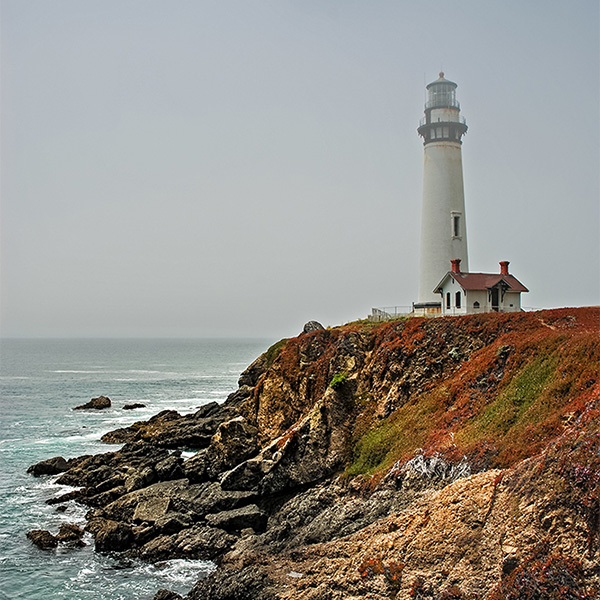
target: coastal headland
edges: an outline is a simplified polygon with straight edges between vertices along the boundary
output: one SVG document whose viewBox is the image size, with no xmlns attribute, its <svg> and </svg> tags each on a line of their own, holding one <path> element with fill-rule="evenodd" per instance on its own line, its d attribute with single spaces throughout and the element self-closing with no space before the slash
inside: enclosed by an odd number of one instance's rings
<svg viewBox="0 0 600 600">
<path fill-rule="evenodd" d="M 72 501 L 88 506 L 87 527 L 99 552 L 115 552 L 153 562 L 174 558 L 214 560 L 218 569 L 192 587 L 185 600 L 219 600 L 484 599 L 557 598 L 590 600 L 600 595 L 600 307 L 428 319 L 408 318 L 380 323 L 357 322 L 325 330 L 314 324 L 299 336 L 274 344 L 241 374 L 238 388 L 223 404 L 211 403 L 186 416 L 171 410 L 104 435 L 103 442 L 123 445 L 119 450 L 93 456 L 49 459 L 31 467 L 32 475 L 59 475 L 57 482 L 78 488 L 48 501 L 58 508 Z M 155 600 L 177 600 L 182 596 L 160 589 Z"/>
</svg>

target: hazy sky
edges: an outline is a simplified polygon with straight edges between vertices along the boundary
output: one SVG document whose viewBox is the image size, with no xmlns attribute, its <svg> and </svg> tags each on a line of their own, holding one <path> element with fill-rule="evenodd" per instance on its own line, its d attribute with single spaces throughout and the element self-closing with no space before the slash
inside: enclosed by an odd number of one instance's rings
<svg viewBox="0 0 600 600">
<path fill-rule="evenodd" d="M 511 260 L 510 270 L 531 290 L 522 300 L 528 308 L 599 304 L 600 299 L 599 204 L 599 12 L 597 0 L 184 0 L 2 0 L 2 196 L 1 331 L 2 336 L 295 336 L 310 318 L 329 326 L 366 316 L 374 306 L 409 305 L 417 299 L 418 243 L 424 147 L 415 130 L 423 114 L 424 86 L 442 70 L 459 85 L 457 92 L 469 129 L 462 145 L 471 271 L 497 271 L 499 260 Z"/>
</svg>

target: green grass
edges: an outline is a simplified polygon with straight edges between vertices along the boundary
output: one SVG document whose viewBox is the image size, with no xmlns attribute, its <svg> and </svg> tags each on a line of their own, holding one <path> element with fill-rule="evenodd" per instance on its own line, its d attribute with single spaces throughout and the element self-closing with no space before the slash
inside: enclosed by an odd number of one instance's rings
<svg viewBox="0 0 600 600">
<path fill-rule="evenodd" d="M 274 344 L 265 352 L 267 361 L 267 368 L 271 367 L 273 363 L 279 355 L 282 349 L 287 343 L 289 340 L 288 338 L 284 338 Z"/>
<path fill-rule="evenodd" d="M 460 438 L 469 438 L 473 441 L 504 436 L 515 427 L 521 427 L 532 422 L 536 422 L 545 418 L 544 411 L 536 410 L 528 415 L 528 412 L 535 403 L 540 404 L 536 408 L 541 409 L 545 403 L 538 403 L 546 388 L 552 382 L 557 364 L 557 358 L 554 353 L 538 356 L 519 373 L 508 385 L 495 401 L 488 406 L 483 413 L 461 432 Z"/>
</svg>

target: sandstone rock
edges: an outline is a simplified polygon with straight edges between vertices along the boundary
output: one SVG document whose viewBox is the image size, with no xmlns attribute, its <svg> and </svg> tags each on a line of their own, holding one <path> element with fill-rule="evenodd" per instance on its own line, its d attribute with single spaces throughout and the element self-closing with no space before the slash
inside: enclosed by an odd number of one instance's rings
<svg viewBox="0 0 600 600">
<path fill-rule="evenodd" d="M 59 474 L 69 469 L 69 464 L 63 457 L 60 456 L 42 461 L 34 465 L 30 466 L 27 470 L 28 473 L 32 473 L 34 476 Z"/>
<path fill-rule="evenodd" d="M 255 505 L 249 505 L 240 508 L 215 514 L 206 515 L 206 520 L 209 525 L 228 531 L 239 531 L 243 529 L 250 528 L 256 531 L 264 530 L 267 522 L 267 515 L 263 512 Z"/>
<path fill-rule="evenodd" d="M 27 533 L 28 539 L 35 545 L 42 549 L 52 549 L 58 547 L 58 539 L 47 530 L 33 530 Z"/>
<path fill-rule="evenodd" d="M 312 320 L 313 321 L 309 321 L 304 325 L 303 329 L 303 333 L 309 333 L 315 331 L 322 330 L 326 329 L 319 322 Z"/>
<path fill-rule="evenodd" d="M 169 497 L 155 497 L 142 501 L 137 504 L 133 517 L 133 522 L 153 522 L 164 516 L 168 512 L 171 501 Z"/>
<path fill-rule="evenodd" d="M 91 409 L 100 410 L 108 408 L 111 406 L 111 402 L 109 398 L 104 396 L 101 396 L 96 398 L 92 398 L 88 403 L 75 407 L 73 410 Z"/>
</svg>

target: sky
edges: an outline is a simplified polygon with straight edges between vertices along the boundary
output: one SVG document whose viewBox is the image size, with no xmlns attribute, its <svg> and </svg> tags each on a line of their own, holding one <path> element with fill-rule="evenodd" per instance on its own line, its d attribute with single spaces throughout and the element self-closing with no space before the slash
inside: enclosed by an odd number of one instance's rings
<svg viewBox="0 0 600 600">
<path fill-rule="evenodd" d="M 531 308 L 597 305 L 600 301 L 600 229 L 599 6 L 597 0 L 504 0 L 176 0 L 1 0 L 1 255 L 0 336 L 14 337 L 292 337 L 311 319 L 331 326 L 367 316 L 372 307 L 407 306 L 417 300 L 419 229 L 424 150 L 416 129 L 423 114 L 426 84 L 436 79 L 440 70 L 458 84 L 457 95 L 469 127 L 462 146 L 470 270 L 496 273 L 499 260 L 510 260 L 510 271 L 530 289 L 521 302 Z"/>
</svg>

